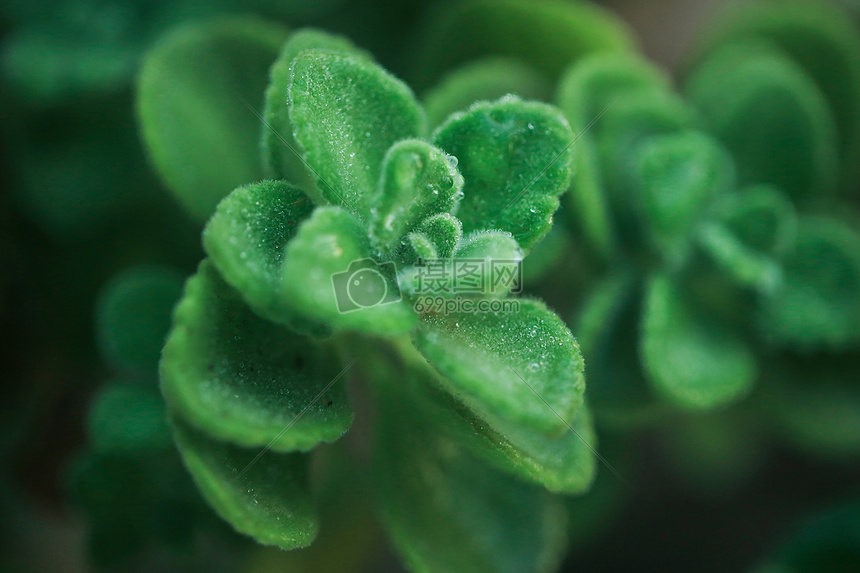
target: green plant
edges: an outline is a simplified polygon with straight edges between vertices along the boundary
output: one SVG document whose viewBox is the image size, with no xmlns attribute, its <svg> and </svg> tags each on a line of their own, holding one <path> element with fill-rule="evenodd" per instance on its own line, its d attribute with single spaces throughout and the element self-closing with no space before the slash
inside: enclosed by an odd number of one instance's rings
<svg viewBox="0 0 860 573">
<path fill-rule="evenodd" d="M 695 410 L 718 407 L 749 393 L 759 379 L 787 398 L 793 393 L 783 369 L 800 355 L 819 362 L 821 380 L 827 379 L 825 362 L 849 360 L 860 342 L 860 245 L 855 200 L 858 126 L 853 102 L 860 94 L 860 36 L 838 11 L 815 2 L 758 3 L 727 20 L 702 49 L 684 84 L 685 100 L 672 92 L 667 77 L 631 54 L 597 54 L 574 62 L 559 84 L 557 100 L 575 131 L 583 130 L 599 113 L 602 117 L 580 141 L 576 182 L 567 198 L 575 234 L 586 240 L 605 277 L 579 311 L 574 328 L 589 366 L 592 402 L 602 419 L 628 424 L 635 418 L 657 420 L 671 406 Z M 857 396 L 849 388 L 852 370 L 845 370 L 842 384 L 822 384 L 814 393 Z M 832 434 L 844 437 L 844 418 Z M 817 425 L 802 422 L 795 425 L 810 431 Z M 771 407 L 782 400 L 760 401 Z"/>
<path fill-rule="evenodd" d="M 571 123 L 581 130 L 599 113 L 603 115 L 581 142 L 577 182 L 568 198 L 578 235 L 584 237 L 607 270 L 579 313 L 575 327 L 589 362 L 590 373 L 598 380 L 593 397 L 596 409 L 615 419 L 659 411 L 661 402 L 696 409 L 708 409 L 727 403 L 748 392 L 757 376 L 754 354 L 732 320 L 745 289 L 770 288 L 773 253 L 785 248 L 785 234 L 791 232 L 794 213 L 778 191 L 761 188 L 738 189 L 733 161 L 727 150 L 704 130 L 694 110 L 671 91 L 667 77 L 633 55 L 594 55 L 573 64 L 560 83 L 558 101 Z M 735 232 L 763 213 L 775 217 L 775 225 L 757 246 Z M 724 241 L 716 267 L 702 248 L 714 234 Z M 702 300 L 708 289 L 713 287 L 716 296 Z"/>
<path fill-rule="evenodd" d="M 769 421 L 771 431 L 810 451 L 825 455 L 857 453 L 860 440 L 852 429 L 857 427 L 857 353 L 860 346 L 860 218 L 858 207 L 860 124 L 856 102 L 860 96 L 860 35 L 854 22 L 841 10 L 828 3 L 797 1 L 780 3 L 755 3 L 740 12 L 729 13 L 702 45 L 685 83 L 685 91 L 701 111 L 710 129 L 725 143 L 735 158 L 739 176 L 745 183 L 775 185 L 783 190 L 798 214 L 795 238 L 777 260 L 781 279 L 750 306 L 748 328 L 759 340 L 763 386 L 755 402 L 755 414 Z M 749 236 L 765 226 L 748 224 Z"/>
<path fill-rule="evenodd" d="M 424 113 L 408 88 L 343 39 L 310 29 L 291 33 L 272 69 L 263 115 L 261 169 L 276 178 L 238 187 L 219 203 L 202 236 L 207 258 L 187 284 L 160 362 L 161 382 L 181 455 L 207 501 L 238 530 L 264 543 L 292 549 L 310 544 L 319 525 L 307 488 L 308 452 L 345 434 L 354 419 L 342 380 L 356 363 L 378 406 L 373 477 L 377 485 L 383 522 L 404 558 L 415 570 L 500 571 L 546 570 L 558 561 L 564 546 L 564 506 L 550 492 L 574 494 L 587 490 L 594 474 L 593 431 L 584 398 L 583 366 L 577 343 L 559 318 L 537 299 L 508 297 L 519 261 L 548 233 L 560 194 L 570 185 L 573 134 L 560 113 L 550 106 L 513 97 L 477 104 L 450 117 L 428 137 Z M 206 151 L 223 143 L 222 156 L 232 148 L 212 134 L 227 133 L 240 112 L 254 118 L 231 89 L 216 89 L 205 97 L 219 105 L 199 106 L 195 98 L 206 86 L 198 73 L 176 76 L 175 69 L 225 70 L 221 77 L 239 77 L 263 56 L 254 47 L 264 35 L 249 32 L 258 22 L 236 19 L 184 32 L 156 47 L 142 70 L 139 106 L 143 131 L 156 167 L 188 207 L 202 216 L 215 205 L 212 198 L 236 183 L 232 164 L 253 164 L 257 146 L 235 146 L 241 157 L 215 163 Z M 507 271 L 491 287 L 458 299 L 454 274 L 438 284 L 448 294 L 426 300 L 419 282 L 432 264 L 503 263 Z M 348 284 L 354 308 L 346 310 L 336 281 L 357 261 L 373 261 L 376 281 Z M 496 310 L 490 312 L 450 311 L 450 303 L 464 301 Z M 187 49 L 189 45 L 214 41 L 225 47 L 223 52 Z M 403 295 L 385 299 L 385 290 Z"/>
<path fill-rule="evenodd" d="M 424 99 L 438 117 L 470 98 L 494 97 L 506 91 L 556 101 L 578 136 L 574 183 L 565 198 L 572 245 L 554 268 L 566 277 L 543 289 L 556 307 L 575 306 L 571 326 L 581 344 L 589 371 L 590 399 L 599 422 L 628 427 L 661 422 L 674 413 L 719 409 L 762 387 L 753 400 L 771 420 L 771 430 L 784 431 L 798 443 L 824 451 L 854 451 L 857 443 L 845 428 L 853 426 L 857 394 L 850 383 L 860 330 L 860 273 L 856 206 L 858 122 L 855 103 L 860 93 L 860 38 L 854 25 L 840 10 L 822 2 L 756 2 L 739 11 L 729 11 L 701 42 L 679 95 L 667 75 L 629 50 L 620 26 L 601 21 L 607 16 L 588 6 L 576 17 L 604 35 L 574 34 L 592 47 L 581 53 L 578 41 L 554 50 L 558 58 L 539 57 L 576 9 L 549 2 L 534 8 L 514 2 L 492 5 L 476 0 L 444 12 L 428 26 L 424 67 L 431 78 L 438 74 L 437 58 L 453 63 L 475 58 L 449 74 Z M 526 22 L 546 39 L 519 48 L 506 24 Z M 463 46 L 446 40 L 458 34 L 478 39 Z M 572 270 L 565 257 L 587 263 Z M 815 388 L 804 378 L 821 380 Z"/>
<path fill-rule="evenodd" d="M 149 52 L 139 81 L 137 110 L 150 160 L 179 202 L 204 230 L 205 260 L 187 284 L 163 356 L 161 378 L 176 443 L 207 502 L 238 530 L 266 544 L 292 549 L 280 564 L 297 570 L 354 571 L 377 538 L 364 488 L 371 481 L 385 528 L 408 565 L 419 571 L 551 570 L 565 547 L 564 527 L 579 546 L 624 498 L 615 476 L 604 474 L 587 497 L 562 497 L 589 489 L 595 469 L 590 409 L 599 427 L 659 426 L 676 471 L 699 493 L 736 487 L 764 465 L 762 433 L 777 433 L 818 454 L 857 452 L 857 350 L 860 337 L 860 241 L 856 208 L 860 39 L 839 11 L 806 2 L 754 3 L 702 42 L 677 93 L 668 76 L 633 53 L 634 42 L 618 19 L 589 3 L 468 0 L 442 3 L 402 67 L 422 92 L 423 113 L 409 89 L 375 65 L 373 55 L 341 37 L 310 29 L 294 31 L 256 18 L 223 18 L 175 29 Z M 179 461 L 164 441 L 163 405 L 120 364 L 120 379 L 99 392 L 90 414 L 91 450 L 77 466 L 75 491 L 92 518 L 94 540 L 121 552 L 149 540 L 173 541 L 152 513 L 192 506 L 199 523 L 185 522 L 187 532 L 211 526 L 184 487 L 129 479 L 152 471 L 175 479 Z M 428 298 L 422 282 L 438 262 L 517 265 L 528 253 L 523 282 L 569 318 L 589 370 L 589 406 L 583 403 L 582 361 L 577 344 L 555 314 L 530 296 L 514 297 L 508 280 L 466 299 L 519 312 L 461 312 L 452 277 L 435 284 L 443 293 Z M 379 280 L 356 284 L 346 308 L 341 299 L 352 271 L 372 271 Z M 564 200 L 564 221 L 549 225 L 573 170 L 576 175 Z M 159 336 L 129 332 L 130 345 L 158 343 Z M 364 458 L 365 424 L 374 428 L 371 462 Z M 129 318 L 127 324 L 144 325 L 161 311 Z M 117 512 L 117 498 L 136 499 Z M 123 340 L 122 327 L 104 340 Z"/>
<path fill-rule="evenodd" d="M 121 272 L 105 286 L 98 302 L 95 320 L 98 346 L 102 359 L 110 368 L 113 379 L 98 390 L 90 405 L 87 422 L 88 444 L 77 456 L 68 473 L 68 489 L 73 503 L 88 515 L 87 551 L 89 559 L 101 569 L 121 570 L 133 563 L 156 562 L 162 553 L 171 556 L 176 566 L 225 570 L 225 552 L 211 549 L 223 545 L 225 529 L 205 505 L 188 476 L 172 443 L 164 402 L 158 391 L 157 366 L 164 338 L 170 326 L 171 312 L 182 291 L 182 274 L 154 266 L 137 266 Z M 209 556 L 184 552 L 194 539 L 210 546 Z"/>
</svg>

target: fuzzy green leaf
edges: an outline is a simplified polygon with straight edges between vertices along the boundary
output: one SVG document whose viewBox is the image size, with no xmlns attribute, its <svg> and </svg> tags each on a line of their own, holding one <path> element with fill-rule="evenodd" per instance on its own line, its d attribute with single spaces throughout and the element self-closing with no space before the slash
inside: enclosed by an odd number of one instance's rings
<svg viewBox="0 0 860 573">
<path fill-rule="evenodd" d="M 783 260 L 783 282 L 762 301 L 761 327 L 764 335 L 781 343 L 803 347 L 837 347 L 855 343 L 860 337 L 860 235 L 852 228 L 836 220 L 808 217 L 800 220 L 795 248 Z"/>
<path fill-rule="evenodd" d="M 311 175 L 299 155 L 299 149 L 294 136 L 294 129 L 289 116 L 288 90 L 291 79 L 291 66 L 294 59 L 304 50 L 317 49 L 346 53 L 372 60 L 370 55 L 357 48 L 346 38 L 314 29 L 301 29 L 291 34 L 281 50 L 279 57 L 270 70 L 270 79 L 266 94 L 264 111 L 263 115 L 269 125 L 263 127 L 262 146 L 264 165 L 267 171 L 267 176 L 292 182 L 307 192 L 317 194 Z M 321 197 L 315 197 L 319 203 Z"/>
<path fill-rule="evenodd" d="M 623 53 L 596 53 L 583 58 L 572 65 L 560 80 L 557 99 L 559 105 L 579 139 L 575 156 L 575 176 L 571 190 L 567 196 L 568 210 L 576 224 L 600 254 L 607 257 L 617 249 L 615 233 L 611 219 L 593 136 L 586 129 L 592 121 L 600 122 L 599 117 L 611 106 L 619 95 L 642 91 L 666 91 L 669 87 L 669 81 L 658 69 L 635 55 Z"/>
<path fill-rule="evenodd" d="M 446 258 L 452 256 L 462 237 L 463 229 L 462 222 L 457 218 L 449 213 L 442 213 L 428 218 L 421 222 L 417 228 L 417 230 L 426 235 L 435 247 L 440 258 Z"/>
<path fill-rule="evenodd" d="M 834 3 L 808 0 L 790 0 L 778 2 L 748 2 L 728 20 L 720 30 L 709 39 L 709 46 L 720 46 L 729 43 L 732 39 L 751 38 L 765 39 L 777 45 L 817 83 L 836 119 L 835 126 L 839 133 L 844 184 L 855 184 L 860 173 L 860 111 L 856 103 L 860 100 L 860 34 L 853 19 Z"/>
<path fill-rule="evenodd" d="M 626 24 L 604 8 L 588 2 L 568 2 L 560 0 L 535 0 L 527 3 L 517 0 L 471 0 L 448 4 L 428 26 L 421 62 L 419 82 L 425 85 L 433 82 L 444 73 L 462 63 L 488 56 L 501 56 L 519 59 L 532 66 L 550 80 L 554 81 L 569 63 L 589 53 L 603 51 L 626 51 L 632 48 L 634 43 Z"/>
<path fill-rule="evenodd" d="M 423 219 L 441 213 L 455 211 L 462 194 L 463 180 L 456 168 L 456 160 L 439 149 L 421 140 L 405 140 L 397 143 L 388 150 L 383 161 L 381 179 L 377 193 L 371 200 L 370 223 L 369 227 L 371 240 L 381 251 L 389 251 L 395 247 L 408 231 L 412 230 Z"/>
<path fill-rule="evenodd" d="M 777 189 L 769 186 L 757 186 L 724 196 L 717 205 L 714 220 L 702 226 L 698 234 L 699 243 L 707 254 L 740 285 L 754 288 L 764 292 L 772 291 L 781 281 L 782 272 L 778 258 L 793 245 L 796 237 L 796 213 L 790 200 Z"/>
<path fill-rule="evenodd" d="M 441 433 L 457 442 L 494 467 L 526 481 L 541 485 L 554 492 L 570 494 L 582 493 L 590 487 L 596 469 L 594 453 L 591 448 L 596 448 L 596 438 L 588 410 L 583 406 L 570 425 L 573 429 L 556 438 L 550 438 L 544 434 L 523 429 L 498 419 L 485 421 L 444 389 L 438 375 L 410 342 L 400 338 L 396 343 L 400 361 L 391 360 L 388 356 L 364 354 L 364 367 L 372 373 L 375 381 L 397 385 L 394 389 L 384 386 L 384 393 L 404 394 L 403 398 L 421 417 L 427 417 L 427 430 Z"/>
<path fill-rule="evenodd" d="M 706 117 L 713 133 L 732 151 L 737 163 L 741 183 L 771 183 L 785 190 L 796 199 L 810 200 L 834 190 L 838 175 L 838 139 L 835 121 L 824 97 L 811 78 L 784 54 L 766 43 L 750 41 L 729 45 L 716 52 L 698 67 L 687 82 L 686 91 Z"/>
<path fill-rule="evenodd" d="M 516 241 L 509 233 L 497 231 L 480 231 L 469 234 L 459 242 L 451 260 L 443 260 L 439 257 L 434 245 L 424 233 L 410 233 L 411 249 L 425 260 L 423 264 L 404 268 L 399 275 L 399 282 L 402 290 L 410 294 L 422 294 L 436 296 L 482 297 L 505 297 L 518 283 L 523 254 Z M 435 253 L 436 257 L 421 255 L 418 249 L 423 247 L 425 253 Z M 427 247 L 417 244 L 416 240 L 427 241 Z"/>
<path fill-rule="evenodd" d="M 270 447 L 275 451 L 309 450 L 322 441 L 332 442 L 342 436 L 350 426 L 352 418 L 343 383 L 338 381 L 326 390 L 341 368 L 331 350 L 293 332 L 256 316 L 243 302 L 239 293 L 226 284 L 209 261 L 203 261 L 197 274 L 188 281 L 183 299 L 175 311 L 173 330 L 165 346 L 161 366 L 162 390 L 169 405 L 191 423 L 217 438 L 249 447 Z"/>
<path fill-rule="evenodd" d="M 669 135 L 657 136 L 643 144 L 637 158 L 635 179 L 640 182 L 643 225 L 649 238 L 668 260 L 675 262 L 681 261 L 686 257 L 693 229 L 714 197 L 730 192 L 734 186 L 734 167 L 731 158 L 723 147 L 711 138 L 699 132 L 691 131 Z"/>
<path fill-rule="evenodd" d="M 522 260 L 522 252 L 511 234 L 500 231 L 476 231 L 468 234 L 461 239 L 454 252 L 454 258 L 506 259 Z"/>
<path fill-rule="evenodd" d="M 185 464 L 203 496 L 216 512 L 239 532 L 251 536 L 261 544 L 273 545 L 286 550 L 310 545 L 317 533 L 318 521 L 307 490 L 307 457 L 302 454 L 281 454 L 269 452 L 256 459 L 259 449 L 246 449 L 216 441 L 178 419 L 173 419 L 174 437 Z"/>
<path fill-rule="evenodd" d="M 429 126 L 434 127 L 443 123 L 448 116 L 456 112 L 467 108 L 476 101 L 492 101 L 509 94 L 516 95 L 524 99 L 547 101 L 551 92 L 550 84 L 546 78 L 529 66 L 515 59 L 496 57 L 490 57 L 467 63 L 451 72 L 435 87 L 422 97 L 427 115 Z"/>
<path fill-rule="evenodd" d="M 650 280 L 644 302 L 641 346 L 640 350 L 646 370 L 655 389 L 666 398 L 685 408 L 698 409 L 712 408 L 729 402 L 749 391 L 757 376 L 755 357 L 742 338 L 712 318 L 697 314 L 667 276 L 655 275 Z"/>
<path fill-rule="evenodd" d="M 142 372 L 151 371 L 157 366 L 164 340 L 170 328 L 170 318 L 173 307 L 180 298 L 182 290 L 182 277 L 176 273 L 163 269 L 151 267 L 136 267 L 125 271 L 112 279 L 99 298 L 96 310 L 96 335 L 103 358 L 114 367 L 125 370 Z"/>
<path fill-rule="evenodd" d="M 558 500 L 539 488 L 523 483 L 478 462 L 455 443 L 438 432 L 431 432 L 430 419 L 421 418 L 404 390 L 392 389 L 384 398 L 376 445 L 376 474 L 382 518 L 396 548 L 411 570 L 426 573 L 502 573 L 549 572 L 557 566 L 564 548 L 564 512 Z"/>
<path fill-rule="evenodd" d="M 511 232 L 526 252 L 547 234 L 551 226 L 553 214 L 558 207 L 559 197 L 569 187 L 573 162 L 571 147 L 573 136 L 566 121 L 554 108 L 541 103 L 529 102 L 510 96 L 493 103 L 485 102 L 476 104 L 467 111 L 453 116 L 435 132 L 434 138 L 437 145 L 458 158 L 460 170 L 465 180 L 464 195 L 457 213 L 466 232 L 488 229 L 496 229 Z"/>
<path fill-rule="evenodd" d="M 211 215 L 220 199 L 237 186 L 262 178 L 263 174 L 259 153 L 260 122 L 245 104 L 260 107 L 259 98 L 266 86 L 268 70 L 288 32 L 282 27 L 251 18 L 221 18 L 211 21 L 187 26 L 170 33 L 155 45 L 144 59 L 138 85 L 138 108 L 143 138 L 153 162 L 168 186 L 193 217 L 203 222 Z"/>
<path fill-rule="evenodd" d="M 489 463 L 522 479 L 533 481 L 553 492 L 570 495 L 585 493 L 591 486 L 597 470 L 595 452 L 598 446 L 596 433 L 592 423 L 592 417 L 588 407 L 583 407 L 576 414 L 567 431 L 557 438 L 547 438 L 544 434 L 531 431 L 495 420 L 487 422 L 474 417 L 466 419 L 472 423 L 472 432 L 466 442 L 473 442 L 472 447 L 480 448 L 479 454 Z M 477 446 L 479 440 L 483 443 Z"/>
<path fill-rule="evenodd" d="M 569 425 L 573 428 L 556 438 L 549 438 L 543 433 L 525 430 L 497 419 L 482 419 L 445 391 L 437 387 L 435 381 L 422 381 L 425 386 L 422 390 L 424 407 L 430 408 L 430 413 L 437 426 L 488 463 L 519 478 L 539 484 L 556 493 L 573 494 L 584 493 L 590 486 L 596 470 L 595 458 L 592 448 L 597 448 L 597 440 L 591 421 L 591 416 L 586 407 L 581 408 Z"/>
<path fill-rule="evenodd" d="M 513 426 L 557 437 L 567 430 L 567 425 L 582 406 L 584 389 L 583 364 L 577 343 L 559 318 L 538 301 L 524 299 L 516 301 L 520 310 L 509 314 L 469 313 L 424 316 L 414 335 L 414 343 L 427 360 L 442 376 L 443 383 L 450 392 L 481 416 L 505 421 Z"/>
<path fill-rule="evenodd" d="M 393 262 L 378 264 L 370 259 L 371 251 L 367 233 L 354 216 L 340 207 L 320 207 L 301 225 L 295 238 L 288 243 L 284 258 L 283 273 L 284 297 L 296 312 L 315 320 L 325 323 L 335 330 L 351 330 L 387 336 L 407 332 L 417 320 L 410 306 L 401 299 Z"/>
<path fill-rule="evenodd" d="M 169 448 L 171 443 L 164 402 L 155 387 L 151 388 L 113 382 L 102 388 L 93 400 L 88 417 L 88 426 L 90 441 L 94 450 L 104 454 L 136 454 L 140 452 L 156 451 Z"/>
<path fill-rule="evenodd" d="M 425 129 L 425 116 L 409 88 L 377 65 L 358 56 L 320 50 L 307 50 L 293 60 L 291 81 L 289 89 L 290 119 L 305 160 L 314 171 L 317 187 L 322 197 L 332 204 L 342 206 L 364 221 L 368 219 L 371 207 L 369 200 L 378 184 L 385 155 L 391 146 L 399 140 L 421 136 Z"/>
<path fill-rule="evenodd" d="M 453 255 L 453 264 L 457 265 L 461 263 L 478 264 L 487 279 L 485 286 L 484 294 L 491 296 L 506 296 L 516 285 L 516 280 L 518 276 L 518 268 L 522 262 L 523 253 L 516 241 L 509 233 L 494 231 L 481 231 L 468 234 L 460 241 Z"/>
<path fill-rule="evenodd" d="M 294 319 L 281 294 L 283 254 L 287 242 L 294 236 L 299 225 L 313 211 L 313 205 L 309 198 L 298 189 L 283 181 L 264 181 L 238 188 L 220 202 L 215 213 L 204 230 L 203 241 L 205 250 L 223 278 L 241 293 L 246 303 L 259 315 L 280 323 L 289 324 Z"/>
<path fill-rule="evenodd" d="M 404 240 L 401 250 L 400 260 L 409 265 L 415 264 L 421 260 L 434 260 L 439 258 L 438 250 L 435 245 L 425 233 L 417 231 L 408 234 Z M 412 272 L 408 267 L 404 272 Z M 400 277 L 398 281 L 402 286 Z"/>
</svg>

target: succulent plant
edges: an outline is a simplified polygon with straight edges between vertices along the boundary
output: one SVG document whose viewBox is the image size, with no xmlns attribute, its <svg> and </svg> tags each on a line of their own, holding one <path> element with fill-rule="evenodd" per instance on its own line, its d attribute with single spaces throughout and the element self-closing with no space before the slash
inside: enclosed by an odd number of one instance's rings
<svg viewBox="0 0 860 573">
<path fill-rule="evenodd" d="M 573 135 L 564 117 L 550 105 L 510 97 L 473 104 L 428 133 L 425 114 L 408 88 L 344 39 L 311 29 L 292 32 L 272 68 L 261 124 L 262 170 L 272 178 L 240 185 L 219 202 L 202 235 L 207 257 L 185 287 L 160 361 L 161 387 L 169 408 L 175 440 L 189 470 L 208 503 L 237 530 L 265 543 L 288 549 L 310 545 L 319 525 L 308 487 L 308 464 L 318 445 L 342 438 L 354 420 L 344 382 L 355 374 L 365 381 L 377 407 L 373 473 L 385 527 L 407 563 L 417 570 L 542 571 L 559 561 L 564 545 L 565 509 L 557 495 L 587 491 L 595 472 L 594 435 L 584 397 L 583 362 L 575 339 L 559 317 L 537 299 L 512 296 L 522 259 L 545 236 L 571 176 Z M 225 76 L 240 77 L 263 51 L 254 48 L 279 36 L 247 33 L 253 23 L 220 21 L 209 33 L 236 44 L 227 62 L 209 50 L 210 63 L 178 36 L 159 45 L 144 67 L 139 100 L 143 129 L 154 163 L 190 210 L 203 216 L 241 172 L 218 137 L 230 133 L 227 102 L 252 117 L 247 96 L 216 88 L 205 97 L 217 106 L 198 106 L 196 95 L 214 87 L 199 82 L 219 66 L 233 66 Z M 256 147 L 239 158 L 250 168 Z M 176 67 L 194 71 L 183 78 L 175 74 Z M 218 161 L 204 151 L 217 149 Z"/>
</svg>

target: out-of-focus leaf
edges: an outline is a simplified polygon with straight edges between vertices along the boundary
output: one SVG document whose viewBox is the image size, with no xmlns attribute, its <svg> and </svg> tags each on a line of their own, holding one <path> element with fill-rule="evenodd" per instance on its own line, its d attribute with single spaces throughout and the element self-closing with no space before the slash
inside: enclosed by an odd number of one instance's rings
<svg viewBox="0 0 860 573">
<path fill-rule="evenodd" d="M 801 354 L 779 353 L 769 362 L 757 410 L 769 422 L 768 426 L 794 446 L 815 456 L 835 459 L 856 457 L 860 449 L 860 395 L 856 389 L 856 380 L 860 379 L 860 354 L 856 351 L 838 353 L 815 353 Z"/>
<path fill-rule="evenodd" d="M 131 454 L 161 450 L 169 448 L 171 443 L 164 403 L 156 388 L 148 388 L 116 382 L 112 382 L 101 389 L 92 402 L 88 418 L 89 441 L 96 452 L 107 454 Z"/>
<path fill-rule="evenodd" d="M 566 500 L 568 519 L 569 552 L 587 548 L 592 541 L 597 541 L 616 521 L 621 515 L 627 501 L 631 494 L 631 489 L 626 484 L 603 465 L 601 465 L 592 486 L 586 494 L 571 497 Z M 601 456 L 606 459 L 623 475 L 627 475 L 627 468 L 622 465 L 625 460 L 615 451 L 620 448 L 604 438 L 601 442 Z"/>
<path fill-rule="evenodd" d="M 833 2 L 808 0 L 789 0 L 778 2 L 759 1 L 744 3 L 742 9 L 733 11 L 720 28 L 707 42 L 706 53 L 714 46 L 721 46 L 735 39 L 765 39 L 777 45 L 815 81 L 833 113 L 840 141 L 843 177 L 843 185 L 855 185 L 860 174 L 860 111 L 856 103 L 860 100 L 860 38 L 855 21 Z"/>
<path fill-rule="evenodd" d="M 637 158 L 635 179 L 639 182 L 641 194 L 638 198 L 640 202 L 642 223 L 646 235 L 669 262 L 677 264 L 687 256 L 691 242 L 693 228 L 703 216 L 705 209 L 713 199 L 734 190 L 734 168 L 731 158 L 723 147 L 707 135 L 693 131 L 655 137 L 643 144 Z"/>
<path fill-rule="evenodd" d="M 103 358 L 114 367 L 122 370 L 141 372 L 154 370 L 158 363 L 165 338 L 170 328 L 171 311 L 182 293 L 182 277 L 175 272 L 154 267 L 134 267 L 119 274 L 106 286 L 99 298 L 96 310 L 96 335 Z"/>
<path fill-rule="evenodd" d="M 44 231 L 62 243 L 80 242 L 106 230 L 112 230 L 118 219 L 132 215 L 137 217 L 148 201 L 153 199 L 152 187 L 159 185 L 141 153 L 133 111 L 127 103 L 116 96 L 88 100 L 37 114 L 26 114 L 10 109 L 3 121 L 3 128 L 9 133 L 15 133 L 14 145 L 7 145 L 7 160 L 11 173 L 9 194 Z"/>
<path fill-rule="evenodd" d="M 640 287 L 633 277 L 626 274 L 609 275 L 596 285 L 584 302 L 573 322 L 572 329 L 581 346 L 583 357 L 587 365 L 588 401 L 599 422 L 616 427 L 629 428 L 652 420 L 659 412 L 642 369 L 640 358 L 637 352 L 639 323 L 641 314 Z"/>
<path fill-rule="evenodd" d="M 697 235 L 701 246 L 717 265 L 732 277 L 738 284 L 766 292 L 772 291 L 783 278 L 779 259 L 794 243 L 796 235 L 796 213 L 790 200 L 777 189 L 769 186 L 756 186 L 723 197 L 718 203 L 713 220 L 703 225 Z"/>
<path fill-rule="evenodd" d="M 206 220 L 223 197 L 237 186 L 261 179 L 263 174 L 259 153 L 260 121 L 246 104 L 259 109 L 268 77 L 268 70 L 287 34 L 285 28 L 256 19 L 232 17 L 192 24 L 174 30 L 158 41 L 144 58 L 138 84 L 137 103 L 143 138 L 152 161 L 166 183 L 189 213 L 200 221 Z"/>
<path fill-rule="evenodd" d="M 692 409 L 712 408 L 734 400 L 750 390 L 757 377 L 757 367 L 754 354 L 740 336 L 710 317 L 696 313 L 669 277 L 658 274 L 651 277 L 644 302 L 640 352 L 645 368 L 654 387 L 660 394 L 677 405 Z"/>
<path fill-rule="evenodd" d="M 536 0 L 529 2 L 514 0 L 470 0 L 463 2 L 451 2 L 446 4 L 429 23 L 425 35 L 418 82 L 425 85 L 433 82 L 443 73 L 465 62 L 488 56 L 499 56 L 515 58 L 523 61 L 551 80 L 555 80 L 569 63 L 589 53 L 601 51 L 625 51 L 631 49 L 634 43 L 626 25 L 606 9 L 592 3 L 555 0 Z"/>
<path fill-rule="evenodd" d="M 575 176 L 570 192 L 567 196 L 568 210 L 574 223 L 603 257 L 608 257 L 617 249 L 614 225 L 610 218 L 606 192 L 592 133 L 586 130 L 591 122 L 600 122 L 600 116 L 613 106 L 617 97 L 633 92 L 664 91 L 669 89 L 669 81 L 660 71 L 635 55 L 623 53 L 597 53 L 585 57 L 571 65 L 562 77 L 559 84 L 557 102 L 578 138 L 575 159 Z"/>
<path fill-rule="evenodd" d="M 575 131 L 581 131 L 598 116 L 619 96 L 640 92 L 665 92 L 671 89 L 671 82 L 665 73 L 636 54 L 623 52 L 617 53 L 608 53 L 600 52 L 583 57 L 569 66 L 560 80 L 557 92 L 557 102 Z"/>
<path fill-rule="evenodd" d="M 812 79 L 783 53 L 763 42 L 744 42 L 725 46 L 699 65 L 687 81 L 686 92 L 706 117 L 711 131 L 731 150 L 735 158 L 741 183 L 771 183 L 785 190 L 796 200 L 811 200 L 834 191 L 838 178 L 838 136 L 835 121 L 825 98 Z"/>
<path fill-rule="evenodd" d="M 640 91 L 620 94 L 594 128 L 595 154 L 600 166 L 600 174 L 614 222 L 619 229 L 625 229 L 624 233 L 618 234 L 619 246 L 629 253 L 640 254 L 645 244 L 642 240 L 641 217 L 638 198 L 641 182 L 636 167 L 641 146 L 655 136 L 673 134 L 684 130 L 695 129 L 697 120 L 693 110 L 682 100 L 671 92 L 653 91 Z"/>
<path fill-rule="evenodd" d="M 5 38 L 0 55 L 0 71 L 11 91 L 31 105 L 46 104 L 53 105 L 78 97 L 94 96 L 116 91 L 127 85 L 133 74 L 144 43 L 144 33 L 134 21 L 134 11 L 117 3 L 67 3 L 50 7 L 51 14 L 40 21 L 35 20 L 17 27 Z"/>
<path fill-rule="evenodd" d="M 523 263 L 522 278 L 524 284 L 538 285 L 544 279 L 548 277 L 553 270 L 565 260 L 567 255 L 571 252 L 571 247 L 574 240 L 567 226 L 556 220 L 550 231 L 542 241 L 529 253 L 527 261 Z"/>
<path fill-rule="evenodd" d="M 88 523 L 87 553 L 90 560 L 98 567 L 112 570 L 127 569 L 139 563 L 146 552 L 157 542 L 172 549 L 186 550 L 194 538 L 211 529 L 212 522 L 211 515 L 204 506 L 173 445 L 163 450 L 151 452 L 147 455 L 120 455 L 89 452 L 74 459 L 68 468 L 69 498 L 79 508 L 86 512 Z"/>
<path fill-rule="evenodd" d="M 779 286 L 762 299 L 761 331 L 764 336 L 783 344 L 805 347 L 839 347 L 854 343 L 860 338 L 860 234 L 852 228 L 836 220 L 819 217 L 800 218 L 796 246 L 783 259 L 783 279 Z"/>
<path fill-rule="evenodd" d="M 476 101 L 493 101 L 511 93 L 524 99 L 547 101 L 551 92 L 550 84 L 546 78 L 526 64 L 512 58 L 490 57 L 467 63 L 451 72 L 436 86 L 425 94 L 423 100 L 429 126 L 435 127 L 443 123 L 449 115 L 467 108 Z"/>
<path fill-rule="evenodd" d="M 750 410 L 742 407 L 704 413 L 697 413 L 674 420 L 663 427 L 660 439 L 668 462 L 673 470 L 684 483 L 685 488 L 704 496 L 727 495 L 746 484 L 764 465 L 766 458 L 759 418 L 751 416 Z"/>
<path fill-rule="evenodd" d="M 759 573 L 815 573 L 826 570 L 830 573 L 853 573 L 860 556 L 860 503 L 855 499 L 853 501 L 818 514 L 807 520 L 797 532 L 772 556 L 760 567 L 755 570 Z"/>
</svg>

